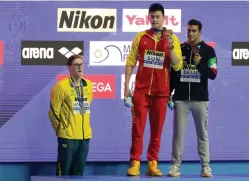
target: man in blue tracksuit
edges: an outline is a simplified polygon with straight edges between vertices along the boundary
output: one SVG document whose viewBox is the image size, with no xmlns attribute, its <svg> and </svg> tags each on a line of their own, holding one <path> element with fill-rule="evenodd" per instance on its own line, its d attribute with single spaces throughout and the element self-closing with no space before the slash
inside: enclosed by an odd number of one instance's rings
<svg viewBox="0 0 249 181">
<path fill-rule="evenodd" d="M 198 150 L 202 165 L 201 176 L 206 177 L 212 177 L 211 170 L 209 166 L 210 159 L 209 152 L 209 142 L 207 129 L 208 121 L 208 104 L 209 100 L 208 91 L 208 79 L 215 80 L 217 73 L 217 61 L 215 51 L 213 48 L 202 41 L 200 35 L 201 35 L 202 25 L 200 21 L 193 19 L 188 22 L 187 34 L 189 40 L 181 45 L 183 61 L 183 68 L 179 71 L 171 70 L 171 92 L 174 90 L 173 100 L 175 105 L 174 114 L 174 124 L 172 146 L 172 159 L 173 163 L 167 176 L 180 176 L 180 166 L 182 159 L 184 140 L 186 124 L 190 110 L 193 116 L 195 124 L 197 136 Z"/>
</svg>

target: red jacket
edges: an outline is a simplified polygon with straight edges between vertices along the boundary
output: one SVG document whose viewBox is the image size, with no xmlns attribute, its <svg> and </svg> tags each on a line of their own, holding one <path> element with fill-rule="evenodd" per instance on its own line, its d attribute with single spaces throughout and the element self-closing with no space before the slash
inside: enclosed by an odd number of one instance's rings
<svg viewBox="0 0 249 181">
<path fill-rule="evenodd" d="M 130 66 L 134 67 L 137 63 L 138 58 L 139 60 L 139 64 L 138 69 L 136 74 L 135 91 L 150 95 L 159 96 L 169 96 L 170 92 L 170 56 L 168 46 L 168 41 L 164 30 L 163 37 L 158 38 L 153 35 L 152 30 L 146 30 L 146 31 L 138 33 L 133 41 L 131 51 L 127 59 L 126 66 Z M 181 51 L 180 44 L 179 40 L 176 35 L 173 35 L 174 45 L 174 50 L 181 60 L 177 65 L 171 67 L 177 71 L 181 69 L 182 65 Z"/>
</svg>

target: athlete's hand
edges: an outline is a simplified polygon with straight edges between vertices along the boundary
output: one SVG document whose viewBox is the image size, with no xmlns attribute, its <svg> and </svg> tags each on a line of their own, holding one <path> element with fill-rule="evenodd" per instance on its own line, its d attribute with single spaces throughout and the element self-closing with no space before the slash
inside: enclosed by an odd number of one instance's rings
<svg viewBox="0 0 249 181">
<path fill-rule="evenodd" d="M 131 91 L 129 87 L 127 86 L 126 85 L 124 92 L 124 98 L 129 97 L 127 96 L 131 96 Z"/>
<path fill-rule="evenodd" d="M 168 40 L 169 46 L 169 48 L 172 48 L 174 43 L 174 41 L 172 37 L 173 36 L 173 32 L 170 28 L 169 30 L 166 30 L 166 35 Z"/>
<path fill-rule="evenodd" d="M 125 106 L 129 108 L 133 107 L 132 96 L 132 94 L 128 86 L 127 86 L 124 91 L 124 100 Z"/>
<path fill-rule="evenodd" d="M 168 102 L 168 106 L 172 111 L 174 107 L 174 105 L 173 96 L 175 92 L 175 90 L 174 88 L 169 98 Z"/>
<path fill-rule="evenodd" d="M 168 34 L 173 35 L 173 30 L 169 29 L 167 30 L 166 31 L 166 36 Z"/>
<path fill-rule="evenodd" d="M 168 108 L 169 106 L 170 110 L 173 110 L 174 108 L 174 102 L 173 101 L 169 101 L 168 104 Z"/>
<path fill-rule="evenodd" d="M 194 56 L 194 64 L 197 65 L 200 63 L 201 57 L 199 54 L 200 53 L 196 53 Z"/>
</svg>

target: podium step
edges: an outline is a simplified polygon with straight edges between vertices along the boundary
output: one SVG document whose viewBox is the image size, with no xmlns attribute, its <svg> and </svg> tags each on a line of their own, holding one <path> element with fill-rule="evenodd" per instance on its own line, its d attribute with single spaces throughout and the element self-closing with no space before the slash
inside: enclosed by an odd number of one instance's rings
<svg viewBox="0 0 249 181">
<path fill-rule="evenodd" d="M 63 177 L 49 176 L 33 176 L 31 177 L 31 181 L 168 181 L 172 180 L 177 181 L 202 181 L 206 180 L 211 181 L 249 181 L 249 175 L 216 175 L 210 178 L 203 178 L 197 175 L 182 175 L 184 176 L 174 178 L 165 176 L 163 177 L 149 177 L 145 176 L 135 177 L 115 176 L 83 176 L 85 177 L 79 176 L 70 177 L 68 176 Z"/>
</svg>

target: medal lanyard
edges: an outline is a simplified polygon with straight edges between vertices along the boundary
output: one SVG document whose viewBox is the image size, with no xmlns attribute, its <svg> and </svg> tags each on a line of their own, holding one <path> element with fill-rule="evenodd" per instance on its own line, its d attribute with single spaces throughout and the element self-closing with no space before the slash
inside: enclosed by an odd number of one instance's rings
<svg viewBox="0 0 249 181">
<path fill-rule="evenodd" d="M 79 91 L 79 89 L 75 84 L 72 78 L 71 77 L 72 84 L 74 88 L 74 89 L 76 92 L 79 103 L 82 108 L 83 106 L 83 88 L 82 79 L 80 82 L 80 87 L 81 91 Z"/>
</svg>

